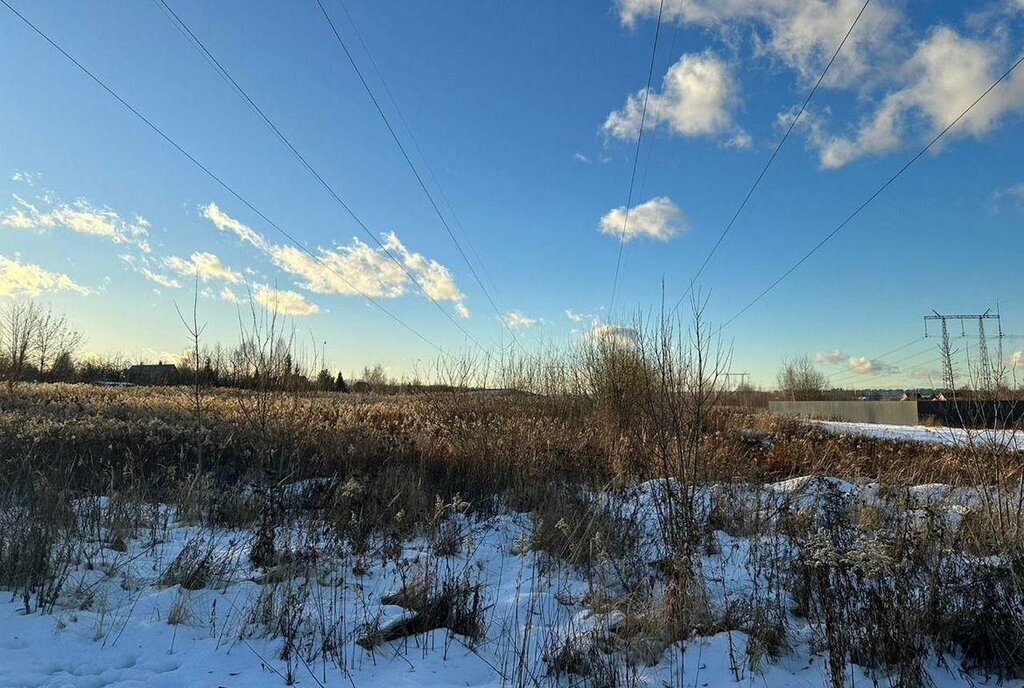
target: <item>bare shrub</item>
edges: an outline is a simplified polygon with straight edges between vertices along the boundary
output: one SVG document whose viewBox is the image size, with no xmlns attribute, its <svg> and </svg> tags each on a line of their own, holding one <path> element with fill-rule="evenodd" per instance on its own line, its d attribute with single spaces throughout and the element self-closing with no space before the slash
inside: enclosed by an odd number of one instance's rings
<svg viewBox="0 0 1024 688">
<path fill-rule="evenodd" d="M 187 542 L 158 578 L 157 584 L 164 587 L 179 586 L 186 590 L 200 590 L 226 578 L 237 564 L 237 554 L 230 545 L 226 551 L 219 549 L 214 539 L 196 535 Z"/>
</svg>

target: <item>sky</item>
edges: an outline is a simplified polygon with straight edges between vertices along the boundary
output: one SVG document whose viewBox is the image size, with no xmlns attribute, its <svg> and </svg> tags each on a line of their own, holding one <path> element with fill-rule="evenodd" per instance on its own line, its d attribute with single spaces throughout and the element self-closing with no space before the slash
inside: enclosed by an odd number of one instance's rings
<svg viewBox="0 0 1024 688">
<path fill-rule="evenodd" d="M 864 4 L 861 0 L 627 0 L 450 2 L 320 0 L 387 120 L 386 124 L 315 0 L 288 2 L 62 2 L 5 0 L 191 156 L 193 162 L 0 4 L 0 299 L 37 298 L 65 312 L 84 333 L 86 350 L 154 361 L 185 349 L 189 339 L 175 309 L 189 307 L 197 284 L 206 341 L 232 342 L 253 302 L 287 316 L 301 338 L 322 347 L 329 365 L 347 372 L 380 362 L 396 377 L 427 370 L 440 352 L 567 343 L 633 324 L 682 298 Z M 871 387 L 924 385 L 940 380 L 935 338 L 924 339 L 924 314 L 999 310 L 1007 335 L 1024 333 L 1020 272 L 1024 219 L 1024 66 L 1014 72 L 847 225 L 754 305 L 735 316 L 897 172 L 1024 54 L 1024 0 L 945 3 L 872 0 L 772 164 L 692 290 L 707 302 L 704 315 L 732 351 L 732 369 L 769 388 L 784 356 L 808 355 L 836 382 Z M 190 30 L 306 161 L 302 163 L 189 38 Z M 1023 339 L 1004 339 L 1004 358 L 1024 366 Z M 977 339 L 964 338 L 957 347 L 976 351 Z"/>
</svg>

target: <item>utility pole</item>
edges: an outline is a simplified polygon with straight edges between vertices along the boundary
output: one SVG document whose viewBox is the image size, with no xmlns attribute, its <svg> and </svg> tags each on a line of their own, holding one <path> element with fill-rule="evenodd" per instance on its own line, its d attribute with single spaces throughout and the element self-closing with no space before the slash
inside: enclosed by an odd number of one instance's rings
<svg viewBox="0 0 1024 688">
<path fill-rule="evenodd" d="M 728 378 L 731 377 L 739 377 L 740 379 L 739 387 L 742 387 L 745 383 L 746 379 L 750 376 L 750 372 L 737 372 L 733 373 L 729 372 L 727 373 L 723 373 L 723 376 Z"/>
<path fill-rule="evenodd" d="M 959 313 L 943 314 L 933 310 L 931 315 L 924 315 L 925 338 L 930 336 L 928 328 L 929 321 L 939 321 L 941 325 L 944 381 L 947 387 L 952 390 L 955 382 L 953 378 L 952 353 L 950 345 L 949 321 L 959 321 L 961 328 L 961 337 L 967 337 L 965 322 L 977 320 L 978 324 L 979 350 L 979 376 L 978 383 L 984 389 L 991 389 L 993 385 L 993 367 L 988 349 L 985 325 L 985 320 L 995 320 L 998 331 L 998 355 L 1002 364 L 1002 343 L 1003 333 L 1001 325 L 1001 317 L 997 307 L 997 313 L 992 313 L 990 308 L 979 314 L 965 314 Z"/>
</svg>

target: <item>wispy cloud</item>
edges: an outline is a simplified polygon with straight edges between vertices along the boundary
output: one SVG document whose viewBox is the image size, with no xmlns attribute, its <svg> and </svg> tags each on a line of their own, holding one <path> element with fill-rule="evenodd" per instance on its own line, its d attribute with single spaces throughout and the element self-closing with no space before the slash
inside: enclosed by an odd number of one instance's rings
<svg viewBox="0 0 1024 688">
<path fill-rule="evenodd" d="M 219 296 L 221 299 L 230 303 L 240 303 L 240 299 L 234 292 L 231 288 L 226 285 L 224 285 L 220 291 Z"/>
<path fill-rule="evenodd" d="M 180 282 L 174 278 L 161 273 L 156 272 L 144 266 L 138 266 L 136 270 L 148 280 L 167 288 L 179 289 L 182 286 Z"/>
<path fill-rule="evenodd" d="M 287 290 L 278 290 L 266 285 L 256 285 L 253 292 L 253 297 L 256 302 L 281 315 L 292 316 L 306 316 L 318 313 L 320 309 L 317 305 L 309 301 L 300 293 Z"/>
<path fill-rule="evenodd" d="M 264 238 L 257 232 L 245 224 L 223 212 L 216 203 L 210 203 L 201 207 L 201 214 L 215 225 L 219 230 L 233 233 L 243 240 L 261 249 L 267 249 L 267 244 Z"/>
<path fill-rule="evenodd" d="M 994 82 L 1003 67 L 1006 52 L 995 42 L 966 37 L 949 27 L 938 27 L 919 43 L 910 58 L 895 72 L 899 83 L 883 97 L 873 112 L 861 121 L 852 133 L 841 135 L 827 134 L 819 121 L 808 120 L 809 141 L 819 152 L 821 167 L 828 169 L 839 168 L 863 157 L 882 154 L 901 148 L 910 140 L 933 136 L 953 121 Z M 948 137 L 982 136 L 995 129 L 1007 114 L 1024 111 L 1024 77 L 1017 73 L 980 102 L 949 132 Z"/>
<path fill-rule="evenodd" d="M 77 284 L 67 274 L 51 272 L 35 264 L 25 263 L 0 255 L 0 296 L 38 296 L 44 293 L 67 291 L 82 294 L 88 294 L 89 290 Z"/>
<path fill-rule="evenodd" d="M 270 243 L 255 230 L 227 214 L 214 204 L 203 207 L 203 214 L 221 230 L 233 232 L 243 240 L 262 250 L 280 268 L 302 280 L 301 287 L 315 293 L 350 295 L 362 294 L 375 298 L 398 298 L 415 286 L 407 273 L 414 275 L 426 294 L 436 301 L 452 301 L 460 317 L 469 317 L 470 313 L 464 302 L 465 296 L 458 287 L 449 269 L 440 263 L 408 249 L 394 232 L 382 234 L 382 243 L 386 249 L 374 248 L 354 237 L 351 244 L 328 249 L 319 248 L 311 255 L 295 247 Z M 397 259 L 392 260 L 387 251 Z"/>
<path fill-rule="evenodd" d="M 661 9 L 664 21 L 696 26 L 711 30 L 734 44 L 744 36 L 750 36 L 754 55 L 785 65 L 794 70 L 803 82 L 811 83 L 822 70 L 863 4 L 862 0 L 691 0 L 662 3 L 658 0 L 617 0 L 620 19 L 625 26 L 633 27 L 642 19 L 654 20 Z M 850 36 L 829 72 L 826 84 L 830 86 L 855 85 L 875 66 L 889 58 L 899 44 L 893 37 L 903 22 L 902 13 L 891 4 L 873 4 L 860 20 L 857 30 Z"/>
<path fill-rule="evenodd" d="M 814 363 L 818 365 L 837 365 L 843 362 L 847 358 L 847 354 L 841 350 L 837 349 L 818 353 L 814 358 Z"/>
<path fill-rule="evenodd" d="M 19 170 L 15 170 L 11 175 L 9 179 L 11 181 L 25 184 L 29 186 L 34 186 L 42 177 L 42 173 L 36 173 Z"/>
<path fill-rule="evenodd" d="M 205 282 L 212 279 L 225 281 L 233 283 L 239 283 L 243 281 L 242 275 L 223 264 L 219 257 L 212 253 L 206 252 L 195 252 L 187 260 L 176 256 L 164 258 L 163 263 L 166 267 L 183 276 L 197 276 Z"/>
<path fill-rule="evenodd" d="M 511 310 L 502 315 L 502 320 L 506 326 L 512 329 L 526 329 L 535 327 L 541 324 L 544 320 L 537 318 L 532 318 L 525 315 L 520 310 Z"/>
<path fill-rule="evenodd" d="M 613 209 L 600 219 L 600 232 L 622 238 L 625 242 L 641 236 L 648 236 L 662 241 L 666 241 L 681 232 L 688 230 L 689 226 L 683 213 L 669 197 L 657 197 L 631 208 L 626 225 L 626 210 L 624 206 Z"/>
<path fill-rule="evenodd" d="M 993 213 L 997 213 L 1003 203 L 1007 203 L 1019 205 L 1024 203 L 1024 182 L 1019 182 L 994 191 L 992 197 L 992 209 Z"/>
<path fill-rule="evenodd" d="M 144 252 L 150 251 L 147 239 L 150 225 L 149 221 L 139 215 L 127 220 L 111 208 L 95 206 L 86 199 L 79 199 L 72 202 L 61 201 L 48 194 L 32 202 L 14 193 L 14 204 L 0 214 L 0 226 L 16 229 L 44 231 L 61 228 L 77 233 L 105 238 L 117 244 L 132 244 Z"/>
</svg>

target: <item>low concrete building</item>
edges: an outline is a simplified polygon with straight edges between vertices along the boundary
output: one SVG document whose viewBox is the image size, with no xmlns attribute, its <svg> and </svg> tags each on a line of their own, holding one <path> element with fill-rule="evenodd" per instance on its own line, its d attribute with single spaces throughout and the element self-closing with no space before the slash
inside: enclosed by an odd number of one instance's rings
<svg viewBox="0 0 1024 688">
<path fill-rule="evenodd" d="M 175 365 L 160 362 L 157 364 L 144 364 L 134 365 L 129 368 L 126 374 L 127 381 L 134 384 L 143 385 L 160 385 L 173 384 L 178 381 L 178 371 Z"/>
</svg>

